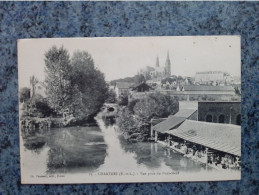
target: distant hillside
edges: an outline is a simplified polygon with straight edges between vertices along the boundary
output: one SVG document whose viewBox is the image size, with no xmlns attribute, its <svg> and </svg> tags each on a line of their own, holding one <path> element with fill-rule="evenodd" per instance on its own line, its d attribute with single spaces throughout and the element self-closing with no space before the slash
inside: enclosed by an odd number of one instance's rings
<svg viewBox="0 0 259 195">
<path fill-rule="evenodd" d="M 132 77 L 128 77 L 115 80 L 113 80 L 109 83 L 112 85 L 115 85 L 117 81 L 118 82 L 122 82 L 135 83 L 137 84 L 142 82 L 145 81 L 145 77 L 141 74 L 140 75 L 136 75 Z"/>
</svg>

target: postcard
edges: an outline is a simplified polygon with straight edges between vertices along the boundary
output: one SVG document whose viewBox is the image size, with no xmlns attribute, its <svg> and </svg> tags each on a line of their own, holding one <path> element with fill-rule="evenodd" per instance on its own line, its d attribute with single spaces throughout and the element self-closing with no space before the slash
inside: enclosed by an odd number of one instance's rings
<svg viewBox="0 0 259 195">
<path fill-rule="evenodd" d="M 21 171 L 21 184 L 58 184 L 81 183 L 120 183 L 153 182 L 214 181 L 225 180 L 241 180 L 241 45 L 240 36 L 162 36 L 157 37 L 126 37 L 22 39 L 18 40 L 19 119 Z"/>
</svg>

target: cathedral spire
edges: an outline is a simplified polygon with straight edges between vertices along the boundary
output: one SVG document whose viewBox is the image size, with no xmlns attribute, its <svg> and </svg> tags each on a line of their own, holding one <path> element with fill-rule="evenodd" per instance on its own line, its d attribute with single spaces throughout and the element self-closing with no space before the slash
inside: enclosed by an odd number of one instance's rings
<svg viewBox="0 0 259 195">
<path fill-rule="evenodd" d="M 169 56 L 169 51 L 168 49 L 167 56 L 165 64 L 165 72 L 166 76 L 171 76 L 171 64 Z"/>
<path fill-rule="evenodd" d="M 169 61 L 170 63 L 169 54 L 169 49 L 167 52 L 167 57 L 166 61 Z"/>
<path fill-rule="evenodd" d="M 156 67 L 159 67 L 159 57 L 157 55 L 156 62 Z"/>
</svg>

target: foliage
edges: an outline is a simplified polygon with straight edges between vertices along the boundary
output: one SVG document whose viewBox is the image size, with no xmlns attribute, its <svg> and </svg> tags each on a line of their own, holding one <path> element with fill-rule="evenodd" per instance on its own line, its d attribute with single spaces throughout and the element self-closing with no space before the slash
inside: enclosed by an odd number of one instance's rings
<svg viewBox="0 0 259 195">
<path fill-rule="evenodd" d="M 147 98 L 142 99 L 137 102 L 134 108 L 134 113 L 140 117 L 148 121 L 152 118 L 155 117 L 163 117 L 161 118 L 167 117 L 171 114 L 176 114 L 174 113 L 178 112 L 179 106 L 178 100 L 176 97 L 172 97 L 168 95 L 164 95 L 160 93 L 152 93 L 147 96 Z"/>
<path fill-rule="evenodd" d="M 176 78 L 172 78 L 168 77 L 166 78 L 161 80 L 162 85 L 163 84 L 166 84 L 168 82 L 170 84 L 175 81 L 177 81 L 177 79 Z"/>
<path fill-rule="evenodd" d="M 115 86 L 117 82 L 125 82 L 138 84 L 146 81 L 147 80 L 143 74 L 138 74 L 132 77 L 128 77 L 120 79 L 114 80 L 109 83 L 114 86 Z"/>
<path fill-rule="evenodd" d="M 137 103 L 138 101 L 139 103 L 139 99 L 134 99 L 128 103 L 128 107 L 129 111 L 133 112 L 134 108 Z"/>
<path fill-rule="evenodd" d="M 86 52 L 77 51 L 73 55 L 71 61 L 67 50 L 64 47 L 58 48 L 54 45 L 45 55 L 46 75 L 46 92 L 48 100 L 51 106 L 58 112 L 63 114 L 63 116 L 72 116 L 79 120 L 86 120 L 91 117 L 95 115 L 99 110 L 103 104 L 108 94 L 108 87 L 104 79 L 104 75 L 94 66 L 94 62 L 91 56 Z"/>
<path fill-rule="evenodd" d="M 138 127 L 133 114 L 127 107 L 122 107 L 119 111 L 118 116 L 119 116 L 117 120 L 119 126 L 121 131 L 125 133 L 128 132 L 126 133 L 134 132 L 138 130 Z"/>
<path fill-rule="evenodd" d="M 118 125 L 126 138 L 131 139 L 136 138 L 137 140 L 141 139 L 146 140 L 146 135 L 149 134 L 150 126 L 150 122 L 151 118 L 156 117 L 167 117 L 171 114 L 177 113 L 179 108 L 178 97 L 172 97 L 168 95 L 164 95 L 160 93 L 149 94 L 149 95 L 142 99 L 134 100 L 126 106 L 120 108 L 117 121 L 118 121 Z"/>
<path fill-rule="evenodd" d="M 128 104 L 128 94 L 121 94 L 118 99 L 118 105 L 121 106 L 127 106 Z"/>
<path fill-rule="evenodd" d="M 49 51 L 45 53 L 45 62 L 46 80 L 45 78 L 46 86 L 46 94 L 51 107 L 55 108 L 57 111 L 63 113 L 72 103 L 72 97 L 74 92 L 73 90 L 73 86 L 71 85 L 70 76 L 72 69 L 70 62 L 68 51 L 64 48 L 62 47 L 58 49 L 55 45 Z"/>
<path fill-rule="evenodd" d="M 78 108 L 85 119 L 93 116 L 97 114 L 105 101 L 108 95 L 108 86 L 104 79 L 104 75 L 94 66 L 94 62 L 90 54 L 86 52 L 77 51 L 73 55 L 71 62 L 73 68 L 72 71 L 71 78 L 72 86 L 77 86 L 78 91 L 81 93 L 81 101 L 78 101 Z"/>
<path fill-rule="evenodd" d="M 49 106 L 47 100 L 44 98 L 35 98 L 34 102 L 37 112 L 41 113 L 44 116 L 42 117 L 47 117 L 51 116 L 56 115 L 55 111 Z"/>
<path fill-rule="evenodd" d="M 106 100 L 105 102 L 108 103 L 116 103 L 117 102 L 116 93 L 113 91 L 115 90 L 109 89 Z"/>
<path fill-rule="evenodd" d="M 24 87 L 20 90 L 19 95 L 19 101 L 21 102 L 25 102 L 30 99 L 30 89 L 26 87 Z"/>
<path fill-rule="evenodd" d="M 115 80 L 113 80 L 109 83 L 114 86 L 115 86 L 117 82 L 123 82 L 134 83 L 135 82 L 134 77 L 128 77 L 124 78 Z"/>
<path fill-rule="evenodd" d="M 136 75 L 132 78 L 134 78 L 134 83 L 138 84 L 146 81 L 144 75 L 143 74 L 139 74 L 137 75 Z"/>
<path fill-rule="evenodd" d="M 30 84 L 32 87 L 32 97 L 34 97 L 35 93 L 36 86 L 38 82 L 39 82 L 37 78 L 33 75 L 33 76 L 30 77 Z"/>
<path fill-rule="evenodd" d="M 35 95 L 35 96 L 28 100 L 24 105 L 24 109 L 22 117 L 30 116 L 31 117 L 40 117 L 40 118 L 44 117 L 55 116 L 56 114 L 54 110 L 48 104 L 47 100 L 41 96 L 39 95 Z"/>
</svg>

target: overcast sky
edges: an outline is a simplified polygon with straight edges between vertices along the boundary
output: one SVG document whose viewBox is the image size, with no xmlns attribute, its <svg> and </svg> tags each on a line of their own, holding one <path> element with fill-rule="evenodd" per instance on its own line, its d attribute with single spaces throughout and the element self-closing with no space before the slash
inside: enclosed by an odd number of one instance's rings
<svg viewBox="0 0 259 195">
<path fill-rule="evenodd" d="M 96 66 L 105 74 L 105 79 L 108 81 L 135 75 L 142 68 L 146 66 L 155 66 L 157 56 L 159 56 L 160 66 L 164 66 L 168 50 L 169 52 L 172 75 L 190 76 L 194 76 L 197 71 L 224 71 L 229 73 L 233 76 L 240 76 L 241 72 L 241 55 L 240 36 L 235 36 L 181 36 L 176 37 L 138 37 L 104 38 L 67 38 L 39 39 L 31 39 L 19 40 L 18 47 L 18 65 L 19 87 L 29 86 L 29 77 L 34 75 L 42 81 L 44 80 L 44 55 L 54 44 L 58 47 L 64 46 L 69 52 L 71 56 L 77 50 L 84 50 L 91 54 Z"/>
</svg>

